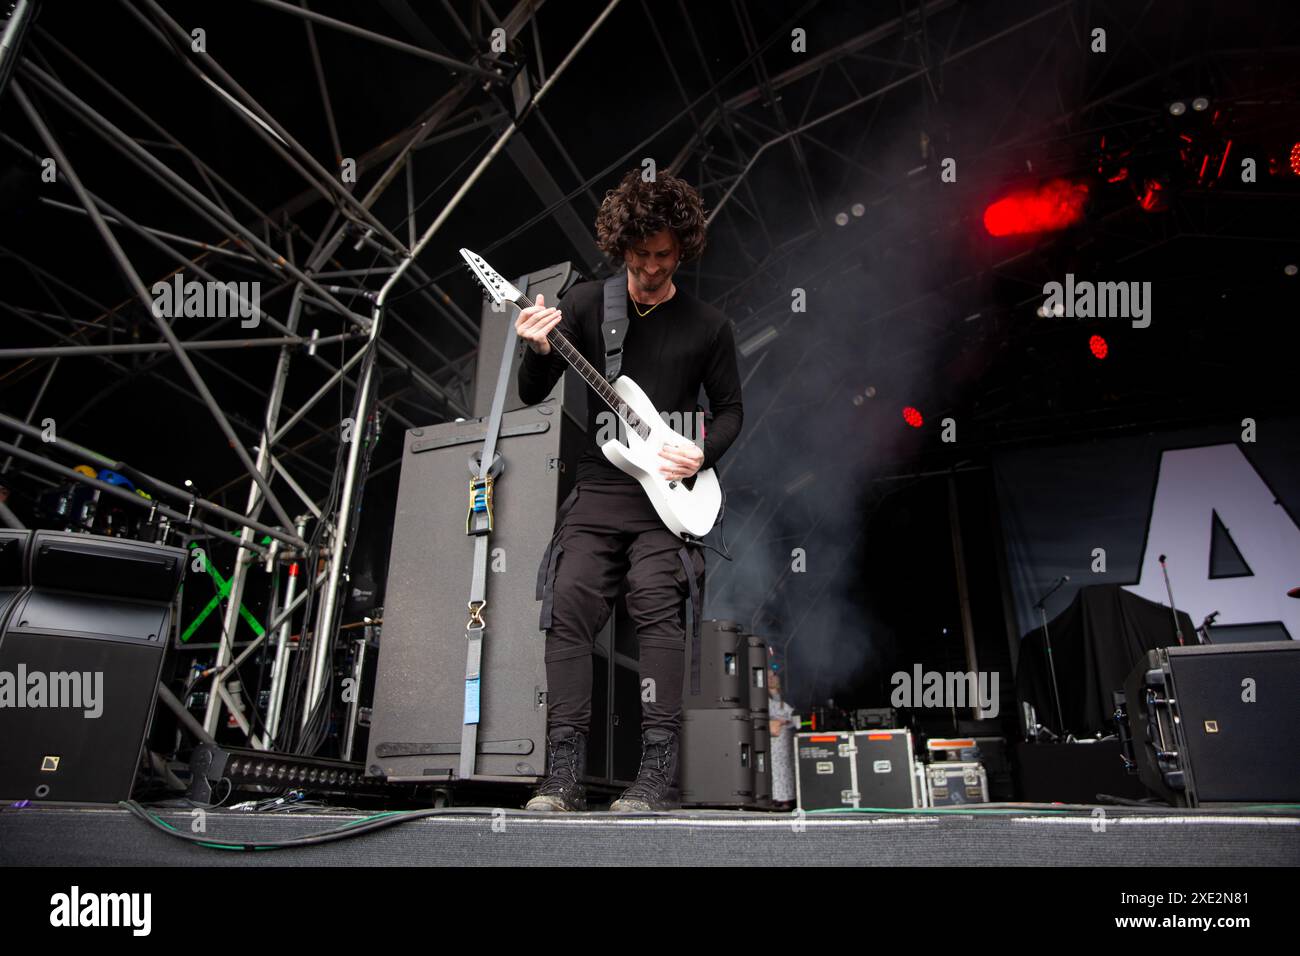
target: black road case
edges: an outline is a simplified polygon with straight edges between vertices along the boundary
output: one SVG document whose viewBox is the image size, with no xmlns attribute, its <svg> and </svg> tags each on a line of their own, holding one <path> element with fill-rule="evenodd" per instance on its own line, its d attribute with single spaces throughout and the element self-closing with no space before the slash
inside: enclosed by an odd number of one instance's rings
<svg viewBox="0 0 1300 956">
<path fill-rule="evenodd" d="M 847 731 L 828 733 L 801 733 L 796 736 L 796 792 L 799 809 L 864 808 L 910 808 L 922 805 L 914 764 L 912 740 L 909 729 L 895 730 Z"/>
</svg>

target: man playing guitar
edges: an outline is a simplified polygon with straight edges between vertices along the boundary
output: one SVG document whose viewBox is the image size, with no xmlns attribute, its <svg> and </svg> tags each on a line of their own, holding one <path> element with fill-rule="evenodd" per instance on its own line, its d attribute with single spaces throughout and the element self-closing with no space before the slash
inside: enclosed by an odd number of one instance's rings
<svg viewBox="0 0 1300 956">
<path fill-rule="evenodd" d="M 612 465 L 600 451 L 609 414 L 590 402 L 587 445 L 579 461 L 575 491 L 560 509 L 559 522 L 538 575 L 544 586 L 540 626 L 546 633 L 545 660 L 548 691 L 548 774 L 526 807 L 533 810 L 569 811 L 586 809 L 584 779 L 592 696 L 592 649 L 625 579 L 627 584 L 626 605 L 637 632 L 642 693 L 642 757 L 636 781 L 610 808 L 615 811 L 667 810 L 681 806 L 677 777 L 686 640 L 685 602 L 698 589 L 705 563 L 699 546 L 688 546 L 664 525 L 638 481 Z M 677 428 L 693 440 L 659 449 L 662 476 L 680 482 L 714 466 L 742 429 L 743 409 L 732 325 L 721 312 L 673 284 L 678 265 L 698 257 L 705 246 L 705 214 L 698 192 L 682 180 L 664 172 L 648 183 L 635 168 L 606 194 L 596 220 L 598 244 L 611 261 L 626 264 L 629 325 L 623 345 L 622 372 L 638 383 L 659 411 L 698 423 L 697 398 L 703 385 L 713 416 L 707 437 Z M 603 367 L 603 281 L 578 283 L 564 295 L 557 308 L 547 307 L 542 296 L 517 316 L 516 331 L 529 344 L 518 372 L 518 392 L 524 402 L 544 401 L 567 365 L 546 339 L 555 328 L 597 368 Z"/>
</svg>

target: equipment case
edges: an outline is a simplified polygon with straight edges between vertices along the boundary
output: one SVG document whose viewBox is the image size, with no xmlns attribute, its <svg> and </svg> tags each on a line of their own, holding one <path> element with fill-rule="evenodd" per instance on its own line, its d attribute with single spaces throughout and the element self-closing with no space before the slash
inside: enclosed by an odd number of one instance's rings
<svg viewBox="0 0 1300 956">
<path fill-rule="evenodd" d="M 986 771 L 982 764 L 976 761 L 938 761 L 928 765 L 925 770 L 926 805 L 933 807 L 952 806 L 988 802 L 988 788 Z"/>
<path fill-rule="evenodd" d="M 796 784 L 797 804 L 800 809 L 912 808 L 922 805 L 913 756 L 912 736 L 908 729 L 894 730 L 848 731 L 829 733 L 801 733 L 796 735 Z"/>
</svg>

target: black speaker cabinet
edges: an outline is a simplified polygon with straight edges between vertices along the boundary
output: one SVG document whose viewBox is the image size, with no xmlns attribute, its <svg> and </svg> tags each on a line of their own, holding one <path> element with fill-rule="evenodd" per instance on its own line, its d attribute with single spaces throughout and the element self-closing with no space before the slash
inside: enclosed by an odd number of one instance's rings
<svg viewBox="0 0 1300 956">
<path fill-rule="evenodd" d="M 640 762 L 641 709 L 639 666 L 637 660 L 618 653 L 609 654 L 610 624 L 597 637 L 597 648 L 592 657 L 593 680 L 592 687 L 592 715 L 588 741 L 587 782 L 626 786 L 636 777 Z M 617 609 L 623 611 L 621 598 Z"/>
<path fill-rule="evenodd" d="M 688 644 L 686 665 L 684 670 L 683 709 L 748 708 L 750 697 L 748 686 L 751 668 L 750 645 L 737 622 L 727 620 L 705 619 L 700 624 L 700 675 L 699 694 L 691 693 L 691 649 Z"/>
<path fill-rule="evenodd" d="M 178 590 L 186 567 L 187 554 L 183 549 L 123 539 L 76 533 L 42 530 L 34 532 L 28 556 L 30 582 L 36 589 L 54 589 L 142 602 L 170 603 Z"/>
<path fill-rule="evenodd" d="M 1300 760 L 1295 759 L 1294 729 L 1300 721 L 1300 643 L 1293 641 L 1264 642 L 1163 648 L 1151 651 L 1125 682 L 1125 698 L 1131 738 L 1139 776 L 1147 787 L 1173 804 L 1194 806 L 1238 802 L 1300 802 Z"/>
<path fill-rule="evenodd" d="M 26 557 L 31 537 L 30 531 L 0 528 L 0 627 L 7 616 L 7 613 L 17 599 L 28 582 Z"/>
<path fill-rule="evenodd" d="M 769 712 L 768 670 L 769 664 L 767 643 L 764 638 L 753 635 L 746 635 L 748 659 L 747 688 L 749 710 L 756 714 L 762 714 L 765 718 Z"/>
<path fill-rule="evenodd" d="M 11 601 L 0 632 L 0 792 L 0 798 L 82 802 L 113 802 L 129 798 L 153 707 L 171 620 L 171 602 L 185 569 L 186 554 L 181 549 L 89 535 L 37 531 L 26 552 L 26 579 L 32 583 Z"/>
<path fill-rule="evenodd" d="M 683 806 L 757 807 L 755 784 L 754 720 L 746 709 L 690 709 L 683 712 L 681 758 L 679 772 Z"/>
<path fill-rule="evenodd" d="M 406 435 L 385 599 L 384 625 L 366 760 L 368 774 L 400 782 L 453 781 L 459 774 L 466 657 L 465 629 L 475 539 L 465 534 L 471 455 L 481 449 L 486 421 L 482 418 L 409 430 Z M 544 774 L 546 758 L 546 684 L 543 631 L 538 628 L 540 606 L 535 597 L 536 571 L 554 527 L 556 509 L 573 484 L 566 462 L 576 462 L 585 433 L 555 399 L 504 414 L 498 444 L 504 467 L 496 482 L 484 616 L 487 626 L 482 652 L 476 780 L 531 782 Z M 589 779 L 609 782 L 625 771 L 620 753 L 640 707 L 635 660 L 615 645 L 613 612 L 593 653 L 593 715 L 589 754 Z M 634 777 L 639 756 L 639 735 L 631 758 Z"/>
<path fill-rule="evenodd" d="M 18 588 L 28 583 L 26 576 L 26 557 L 31 535 L 30 531 L 5 528 L 0 528 L 0 588 Z"/>
<path fill-rule="evenodd" d="M 761 713 L 751 712 L 753 755 L 755 805 L 761 808 L 770 808 L 772 798 L 772 780 L 771 757 L 773 742 L 770 733 L 769 715 L 765 712 Z"/>
</svg>

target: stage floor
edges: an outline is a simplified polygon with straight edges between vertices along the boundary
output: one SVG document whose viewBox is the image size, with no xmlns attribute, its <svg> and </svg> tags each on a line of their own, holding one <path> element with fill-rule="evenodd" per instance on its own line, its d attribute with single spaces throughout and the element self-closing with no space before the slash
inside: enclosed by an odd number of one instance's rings
<svg viewBox="0 0 1300 956">
<path fill-rule="evenodd" d="M 259 852 L 232 852 L 192 845 L 161 832 L 123 808 L 38 805 L 0 808 L 0 865 L 101 866 L 612 865 L 777 865 L 1294 866 L 1300 864 L 1300 808 L 1195 810 L 1002 804 L 950 811 L 763 813 L 703 810 L 627 816 L 600 812 L 556 816 L 490 808 L 458 808 L 430 811 L 385 828 L 320 845 Z M 296 839 L 366 819 L 367 814 L 353 811 L 270 813 L 206 810 L 206 838 L 212 841 L 257 842 Z M 149 809 L 151 813 L 182 833 L 191 833 L 191 810 Z"/>
</svg>

